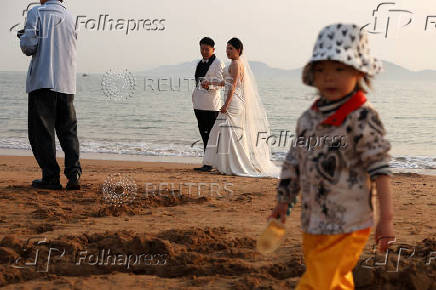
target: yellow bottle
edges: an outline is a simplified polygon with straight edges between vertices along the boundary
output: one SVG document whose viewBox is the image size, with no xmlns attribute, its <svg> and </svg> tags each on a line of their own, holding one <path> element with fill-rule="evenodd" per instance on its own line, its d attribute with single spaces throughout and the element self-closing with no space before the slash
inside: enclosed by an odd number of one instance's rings
<svg viewBox="0 0 436 290">
<path fill-rule="evenodd" d="M 274 219 L 270 219 L 266 228 L 262 234 L 257 241 L 257 251 L 264 255 L 270 254 L 274 252 L 280 246 L 284 239 L 285 233 L 285 227 L 283 223 L 278 219 Z"/>
</svg>

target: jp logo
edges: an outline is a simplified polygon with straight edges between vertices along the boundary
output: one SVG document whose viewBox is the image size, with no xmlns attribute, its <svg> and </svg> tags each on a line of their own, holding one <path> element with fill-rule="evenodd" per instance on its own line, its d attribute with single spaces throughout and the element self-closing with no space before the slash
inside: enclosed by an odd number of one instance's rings
<svg viewBox="0 0 436 290">
<path fill-rule="evenodd" d="M 64 22 L 64 17 L 60 12 L 43 5 L 38 2 L 32 2 L 22 11 L 22 15 L 24 18 L 24 23 L 18 23 L 14 25 L 10 28 L 10 32 L 18 32 L 19 38 L 25 32 L 23 28 L 20 31 L 20 25 L 22 25 L 21 27 L 24 27 L 26 23 L 28 14 L 30 10 L 31 10 L 35 7 L 37 7 L 35 11 L 36 15 L 36 22 L 33 28 L 24 28 L 28 31 L 34 31 L 34 34 L 39 38 L 47 38 L 48 34 L 48 31 L 39 31 L 37 28 L 39 25 L 43 27 L 54 27 Z"/>
<path fill-rule="evenodd" d="M 23 250 L 23 255 L 17 258 L 14 262 L 14 264 L 10 266 L 17 269 L 32 268 L 39 272 L 43 272 L 48 273 L 50 264 L 55 261 L 58 261 L 64 258 L 66 251 L 64 248 L 63 250 L 56 248 L 50 247 L 49 242 L 46 237 L 32 237 L 27 240 L 25 247 Z M 44 247 L 46 250 L 40 252 Z M 31 242 L 36 239 L 36 242 Z"/>
<path fill-rule="evenodd" d="M 22 15 L 24 18 L 24 23 L 18 23 L 14 25 L 9 29 L 10 31 L 11 32 L 15 32 L 19 30 L 19 25 L 22 24 L 24 26 L 26 19 L 27 12 L 33 7 L 41 4 L 38 2 L 33 2 L 29 4 L 28 5 L 26 9 L 22 11 Z"/>
<path fill-rule="evenodd" d="M 397 20 L 393 27 L 395 34 L 398 34 L 398 29 L 409 25 L 412 21 L 412 16 L 410 16 L 414 13 L 408 10 L 400 9 L 384 9 L 388 6 L 396 5 L 396 2 L 384 2 L 379 4 L 375 10 L 374 9 L 372 15 L 374 18 L 373 26 L 369 23 L 360 28 L 362 29 L 369 28 L 368 32 L 372 34 L 379 34 L 383 33 L 385 38 L 388 38 L 389 33 L 391 33 L 390 25 L 393 20 Z M 381 30 L 378 29 L 381 27 Z"/>
<path fill-rule="evenodd" d="M 384 269 L 388 272 L 399 272 L 401 263 L 400 261 L 405 260 L 413 261 L 410 259 L 414 258 L 415 262 L 419 262 L 427 265 L 431 265 L 436 259 L 436 251 L 431 250 L 427 250 L 423 251 L 420 249 L 416 250 L 416 248 L 410 245 L 405 244 L 401 244 L 394 249 L 388 248 L 384 255 L 377 255 L 376 247 L 375 244 L 372 251 L 373 253 L 369 257 L 363 260 L 359 263 L 362 268 L 373 269 Z M 392 245 L 396 242 L 394 241 L 388 242 L 388 244 Z"/>
<path fill-rule="evenodd" d="M 127 70 L 120 72 L 113 72 L 110 70 L 104 74 L 102 80 L 101 85 L 103 93 L 106 97 L 112 100 L 119 100 L 117 101 L 125 100 L 133 96 L 135 92 L 136 86 L 135 78 L 133 74 Z"/>
</svg>

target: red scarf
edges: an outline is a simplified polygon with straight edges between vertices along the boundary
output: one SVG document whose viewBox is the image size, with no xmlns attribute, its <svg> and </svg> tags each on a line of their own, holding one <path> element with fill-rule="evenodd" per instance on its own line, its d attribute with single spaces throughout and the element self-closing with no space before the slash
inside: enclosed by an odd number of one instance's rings
<svg viewBox="0 0 436 290">
<path fill-rule="evenodd" d="M 346 102 L 337 109 L 335 113 L 324 120 L 321 124 L 325 124 L 335 126 L 340 126 L 348 115 L 359 108 L 365 103 L 367 99 L 363 92 L 359 90 Z M 312 106 L 312 110 L 319 111 L 318 104 L 319 100 L 316 100 Z"/>
</svg>

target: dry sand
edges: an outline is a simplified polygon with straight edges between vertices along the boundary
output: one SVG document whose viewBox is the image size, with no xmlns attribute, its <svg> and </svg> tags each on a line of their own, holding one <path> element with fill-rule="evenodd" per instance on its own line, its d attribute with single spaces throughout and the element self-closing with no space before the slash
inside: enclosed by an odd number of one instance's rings
<svg viewBox="0 0 436 290">
<path fill-rule="evenodd" d="M 0 156 L 0 285 L 8 289 L 72 289 L 179 289 L 293 289 L 304 270 L 301 247 L 300 208 L 299 203 L 287 221 L 287 236 L 281 248 L 271 256 L 265 257 L 255 251 L 256 238 L 265 226 L 266 219 L 275 203 L 275 189 L 277 180 L 247 178 L 209 173 L 198 173 L 192 170 L 195 164 L 157 163 L 83 160 L 82 190 L 76 192 L 37 190 L 30 187 L 31 179 L 40 178 L 40 171 L 32 157 Z M 383 266 L 384 256 L 375 257 L 372 249 L 374 240 L 372 236 L 354 272 L 356 289 L 436 289 L 436 233 L 435 229 L 436 207 L 436 177 L 404 172 L 393 177 L 395 218 L 394 223 L 397 240 L 388 256 L 387 263 Z M 115 208 L 103 198 L 104 181 L 110 176 L 129 176 L 136 183 L 129 188 L 138 194 L 130 204 Z M 172 185 L 164 186 L 159 194 L 151 188 L 165 182 L 172 183 L 176 191 L 166 190 Z M 115 192 L 121 193 L 120 188 L 115 188 Z M 126 259 L 131 261 L 127 267 Z"/>
</svg>

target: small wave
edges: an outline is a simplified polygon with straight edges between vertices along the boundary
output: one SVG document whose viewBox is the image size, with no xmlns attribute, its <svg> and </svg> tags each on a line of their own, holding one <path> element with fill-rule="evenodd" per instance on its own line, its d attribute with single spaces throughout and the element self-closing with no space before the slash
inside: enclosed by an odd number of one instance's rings
<svg viewBox="0 0 436 290">
<path fill-rule="evenodd" d="M 82 153 L 99 153 L 148 156 L 165 156 L 188 157 L 203 157 L 203 147 L 201 142 L 196 143 L 194 146 L 181 144 L 167 144 L 163 145 L 159 144 L 139 142 L 116 142 L 108 140 L 101 140 L 97 141 L 91 140 L 81 140 L 80 148 Z M 393 158 L 390 164 L 392 168 L 403 169 L 436 169 L 436 158 L 427 156 L 398 156 Z M 32 150 L 26 138 L 7 138 L 0 141 L 0 148 L 7 149 Z M 272 160 L 277 161 L 283 161 L 288 152 L 272 152 Z M 61 147 L 56 140 L 56 145 L 57 151 L 61 151 Z"/>
<path fill-rule="evenodd" d="M 390 164 L 393 168 L 410 169 L 436 169 L 436 158 L 432 157 L 424 156 L 402 156 L 398 157 L 394 157 L 390 163 Z"/>
</svg>

